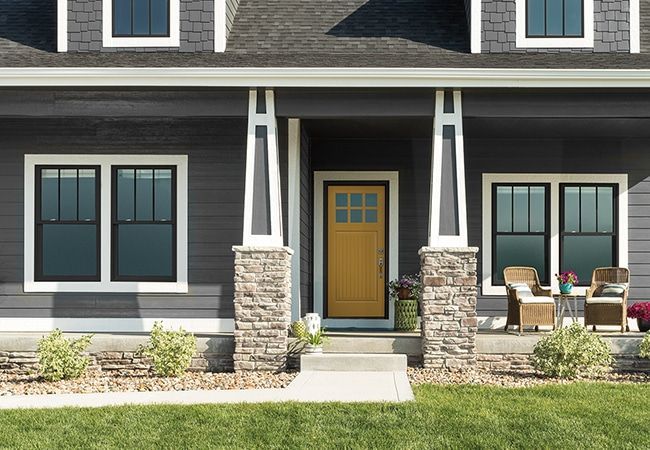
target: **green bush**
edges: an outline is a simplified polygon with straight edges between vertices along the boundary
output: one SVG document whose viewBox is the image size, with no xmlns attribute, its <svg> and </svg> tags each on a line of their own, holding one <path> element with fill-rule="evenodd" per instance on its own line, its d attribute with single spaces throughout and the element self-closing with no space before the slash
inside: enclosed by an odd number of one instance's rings
<svg viewBox="0 0 650 450">
<path fill-rule="evenodd" d="M 90 357 L 82 355 L 90 344 L 93 335 L 85 335 L 76 340 L 72 339 L 66 339 L 60 329 L 56 329 L 47 336 L 42 338 L 38 343 L 37 352 L 40 366 L 39 371 L 40 375 L 47 381 L 58 381 L 64 379 L 71 379 L 80 377 L 86 370 L 90 362 Z"/>
<path fill-rule="evenodd" d="M 643 358 L 650 359 L 650 332 L 646 333 L 640 345 L 639 350 L 640 350 L 639 354 L 641 358 Z"/>
<path fill-rule="evenodd" d="M 150 336 L 150 341 L 145 345 L 140 348 L 139 353 L 152 359 L 154 370 L 157 375 L 168 377 L 180 376 L 190 367 L 192 358 L 196 350 L 196 339 L 194 335 L 185 331 L 181 327 L 178 331 L 170 330 L 164 330 L 163 326 L 161 322 L 156 322 L 153 327 Z"/>
<path fill-rule="evenodd" d="M 532 363 L 535 368 L 546 375 L 563 378 L 574 378 L 578 376 L 588 376 L 602 372 L 611 366 L 612 360 L 609 347 L 598 335 L 590 333 L 580 324 L 575 323 L 568 327 L 559 329 L 539 341 L 535 346 L 533 352 Z"/>
</svg>

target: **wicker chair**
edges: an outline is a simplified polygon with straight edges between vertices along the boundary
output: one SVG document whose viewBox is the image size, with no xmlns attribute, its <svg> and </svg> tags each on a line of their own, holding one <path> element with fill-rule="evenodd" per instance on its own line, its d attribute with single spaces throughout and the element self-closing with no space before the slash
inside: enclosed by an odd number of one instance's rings
<svg viewBox="0 0 650 450">
<path fill-rule="evenodd" d="M 508 302 L 508 307 L 507 322 L 504 330 L 507 331 L 509 326 L 516 325 L 519 327 L 519 333 L 523 334 L 524 326 L 535 326 L 536 331 L 540 326 L 552 326 L 555 330 L 555 303 L 553 299 L 551 290 L 543 289 L 540 284 L 536 269 L 531 267 L 508 267 L 504 269 L 504 278 L 506 287 Z M 534 297 L 523 297 L 519 296 L 517 290 L 509 286 L 518 283 L 527 284 L 531 291 Z"/>
<path fill-rule="evenodd" d="M 595 268 L 592 274 L 591 287 L 586 291 L 585 304 L 585 326 L 592 326 L 595 332 L 597 325 L 615 325 L 621 327 L 621 332 L 625 332 L 628 328 L 627 323 L 627 304 L 630 276 L 628 268 L 610 267 L 608 268 Z M 624 284 L 626 288 L 620 297 L 614 296 L 601 296 L 603 288 L 605 284 Z"/>
</svg>

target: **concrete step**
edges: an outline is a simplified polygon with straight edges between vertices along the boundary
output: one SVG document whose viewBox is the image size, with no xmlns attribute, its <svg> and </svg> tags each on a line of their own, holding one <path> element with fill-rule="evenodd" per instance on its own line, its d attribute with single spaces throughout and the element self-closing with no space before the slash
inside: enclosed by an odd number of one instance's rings
<svg viewBox="0 0 650 450">
<path fill-rule="evenodd" d="M 324 354 L 306 354 L 301 356 L 301 371 L 349 371 L 362 372 L 366 371 L 385 372 L 405 372 L 407 367 L 407 356 L 403 354 L 378 354 L 326 353 Z"/>
</svg>

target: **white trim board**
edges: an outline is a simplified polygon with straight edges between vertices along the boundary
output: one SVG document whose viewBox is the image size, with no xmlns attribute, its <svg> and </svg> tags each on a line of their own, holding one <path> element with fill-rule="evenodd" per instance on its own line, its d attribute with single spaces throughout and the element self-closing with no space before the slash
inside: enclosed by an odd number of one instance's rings
<svg viewBox="0 0 650 450">
<path fill-rule="evenodd" d="M 482 295 L 505 295 L 505 287 L 492 285 L 492 183 L 550 183 L 550 247 L 549 251 L 550 271 L 550 280 L 554 274 L 559 272 L 559 258 L 560 239 L 559 232 L 560 211 L 559 184 L 564 183 L 607 183 L 618 184 L 618 221 L 617 225 L 618 257 L 618 266 L 627 267 L 628 261 L 628 174 L 523 174 L 487 173 L 482 175 Z M 587 287 L 575 287 L 574 291 L 580 295 L 584 295 Z M 550 287 L 554 293 L 558 291 L 557 283 L 551 283 Z"/>
<path fill-rule="evenodd" d="M 640 53 L 640 0 L 630 0 L 630 9 L 629 13 L 630 27 L 629 35 L 630 41 L 630 53 Z"/>
<path fill-rule="evenodd" d="M 482 37 L 482 0 L 471 0 L 470 11 L 470 41 L 471 53 L 476 54 L 481 53 Z"/>
<path fill-rule="evenodd" d="M 389 236 L 387 244 L 389 253 L 389 268 L 387 276 L 388 281 L 399 277 L 399 171 L 314 171 L 314 260 L 313 264 L 314 270 L 313 290 L 314 312 L 319 313 L 323 318 L 324 306 L 324 277 L 325 269 L 323 264 L 324 260 L 324 208 L 323 201 L 325 181 L 389 181 L 389 195 L 388 199 L 389 215 L 388 225 Z M 389 319 L 323 319 L 323 326 L 331 328 L 374 328 L 393 329 L 394 323 L 394 305 L 388 298 L 389 304 Z"/>
<path fill-rule="evenodd" d="M 300 319 L 301 315 L 300 307 L 301 303 L 301 224 L 300 216 L 301 212 L 301 124 L 300 119 L 288 119 L 288 245 L 293 251 L 291 272 L 292 312 L 292 321 Z"/>
<path fill-rule="evenodd" d="M 169 0 L 169 29 L 170 35 L 166 37 L 113 37 L 113 27 L 112 4 L 113 0 L 102 0 L 102 43 L 103 47 L 111 48 L 116 47 L 180 47 L 180 0 Z"/>
<path fill-rule="evenodd" d="M 583 29 L 583 37 L 568 38 L 530 37 L 526 37 L 526 6 L 527 0 L 516 0 L 516 48 L 593 48 L 594 44 L 594 0 L 583 0 L 583 14 L 584 18 Z"/>
<path fill-rule="evenodd" d="M 137 293 L 188 293 L 188 155 L 86 155 L 82 154 L 52 155 L 28 154 L 24 159 L 24 292 L 114 292 Z M 177 204 L 176 208 L 177 220 L 176 228 L 177 236 L 177 282 L 123 282 L 111 281 L 111 179 L 111 168 L 113 164 L 128 165 L 167 165 L 176 166 Z M 100 209 L 101 213 L 100 232 L 101 239 L 100 282 L 46 282 L 34 280 L 35 250 L 34 236 L 35 232 L 35 165 L 67 165 L 99 165 L 101 174 L 100 185 Z"/>
<path fill-rule="evenodd" d="M 226 11 L 227 7 L 226 0 L 214 0 L 214 52 L 221 53 L 225 52 L 227 44 Z"/>
<path fill-rule="evenodd" d="M 57 52 L 68 52 L 68 0 L 57 0 Z"/>
<path fill-rule="evenodd" d="M 97 333 L 108 332 L 123 333 L 150 332 L 155 322 L 162 322 L 165 328 L 177 329 L 181 327 L 185 330 L 194 333 L 230 333 L 234 331 L 234 319 L 221 318 L 102 318 L 70 318 L 14 317 L 10 318 L 0 318 L 0 332 L 49 332 L 57 328 L 65 332 L 93 332 Z"/>
</svg>

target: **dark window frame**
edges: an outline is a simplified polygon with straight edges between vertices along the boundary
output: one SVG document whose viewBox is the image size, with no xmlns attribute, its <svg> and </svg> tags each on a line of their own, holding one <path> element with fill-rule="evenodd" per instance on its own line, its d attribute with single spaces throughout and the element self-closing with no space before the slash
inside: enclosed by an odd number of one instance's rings
<svg viewBox="0 0 650 450">
<path fill-rule="evenodd" d="M 170 37 L 171 27 L 171 19 L 170 15 L 171 11 L 171 0 L 167 0 L 167 29 L 166 33 L 156 34 L 151 33 L 151 0 L 147 0 L 149 4 L 149 16 L 148 25 L 149 33 L 145 34 L 135 34 L 133 28 L 134 5 L 136 0 L 130 0 L 131 12 L 130 34 L 116 33 L 116 1 L 112 0 L 112 36 L 116 38 L 159 38 Z"/>
<path fill-rule="evenodd" d="M 526 10 L 525 14 L 526 34 L 526 38 L 539 38 L 543 39 L 552 38 L 568 39 L 575 38 L 585 38 L 585 32 L 586 23 L 585 12 L 585 0 L 580 0 L 581 10 L 581 33 L 578 35 L 566 35 L 566 15 L 565 0 L 562 0 L 562 34 L 558 35 L 550 34 L 548 33 L 547 18 L 547 4 L 548 0 L 544 0 L 544 35 L 531 35 L 529 29 L 529 10 L 530 0 L 526 0 Z"/>
<path fill-rule="evenodd" d="M 560 200 L 559 205 L 560 209 L 559 228 L 559 262 L 558 266 L 560 271 L 567 270 L 561 267 L 563 259 L 564 245 L 564 236 L 612 236 L 612 264 L 614 267 L 618 265 L 619 233 L 618 225 L 619 217 L 619 185 L 616 183 L 559 183 L 559 192 Z M 580 188 L 585 187 L 609 187 L 613 188 L 613 232 L 598 232 L 598 194 L 596 190 L 596 232 L 565 232 L 565 198 L 564 191 L 566 187 L 576 187 Z M 579 228 L 582 229 L 581 201 L 581 189 L 578 196 L 579 202 Z M 580 279 L 578 286 L 590 286 L 591 280 Z"/>
<path fill-rule="evenodd" d="M 492 226 L 491 235 L 491 274 L 493 286 L 504 286 L 503 274 L 497 274 L 497 237 L 502 235 L 513 236 L 544 236 L 544 240 L 545 254 L 544 263 L 546 275 L 546 279 L 539 279 L 542 285 L 550 285 L 550 240 L 551 232 L 550 228 L 551 220 L 550 216 L 551 208 L 551 183 L 523 183 L 493 182 L 491 188 L 491 222 Z M 545 191 L 545 215 L 544 220 L 545 228 L 545 232 L 530 232 L 530 188 L 528 195 L 528 232 L 499 232 L 497 225 L 497 187 L 544 187 Z M 514 218 L 514 189 L 513 191 L 511 209 L 511 213 Z"/>
<path fill-rule="evenodd" d="M 178 233 L 178 221 L 177 212 L 178 206 L 177 165 L 140 165 L 111 165 L 111 281 L 120 282 L 126 281 L 147 282 L 177 282 L 178 276 L 178 253 L 177 249 Z M 119 227 L 136 224 L 159 224 L 172 225 L 172 276 L 151 276 L 147 277 L 135 276 L 119 276 L 118 271 L 119 252 L 118 237 Z M 121 169 L 146 170 L 153 170 L 154 176 L 152 180 L 153 185 L 152 220 L 146 221 L 134 219 L 130 221 L 118 220 L 117 215 L 117 172 Z M 171 220 L 167 221 L 155 220 L 155 170 L 171 170 L 172 176 L 172 189 Z M 137 185 L 134 178 L 134 213 L 137 207 Z"/>
<path fill-rule="evenodd" d="M 34 216 L 34 281 L 58 281 L 62 282 L 77 281 L 101 281 L 101 166 L 97 165 L 74 165 L 40 164 L 35 166 L 35 183 Z M 42 229 L 44 225 L 54 223 L 65 225 L 95 225 L 96 229 L 96 253 L 97 273 L 93 276 L 45 276 L 43 273 L 43 255 L 42 251 L 43 241 Z M 42 187 L 41 172 L 44 169 L 54 169 L 59 170 L 59 217 L 60 215 L 60 171 L 67 169 L 76 169 L 77 171 L 87 169 L 95 170 L 95 221 L 82 221 L 78 220 L 79 208 L 79 180 L 77 172 L 77 220 L 54 221 L 50 220 L 45 221 L 42 219 L 41 196 Z"/>
</svg>

